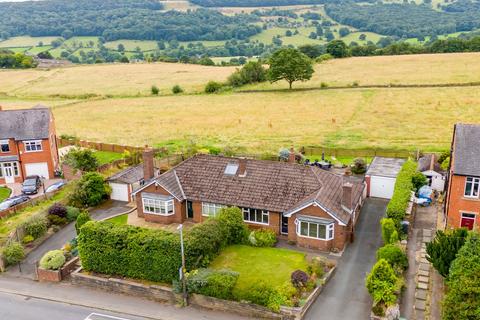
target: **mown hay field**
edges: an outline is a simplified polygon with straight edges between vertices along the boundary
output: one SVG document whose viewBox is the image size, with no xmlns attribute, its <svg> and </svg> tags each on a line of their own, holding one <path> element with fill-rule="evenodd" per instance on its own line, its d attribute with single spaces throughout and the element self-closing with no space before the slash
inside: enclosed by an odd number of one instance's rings
<svg viewBox="0 0 480 320">
<path fill-rule="evenodd" d="M 454 122 L 480 122 L 480 92 L 475 88 L 423 88 L 419 89 L 356 89 L 261 93 L 155 97 L 148 98 L 111 99 L 83 102 L 54 108 L 58 133 L 72 134 L 85 139 L 133 145 L 158 145 L 170 141 L 184 142 L 192 140 L 200 144 L 212 144 L 220 146 L 241 146 L 252 152 L 275 151 L 282 147 L 308 145 L 320 145 L 351 148 L 371 147 L 388 148 L 428 149 L 433 150 L 448 149 Z"/>
</svg>

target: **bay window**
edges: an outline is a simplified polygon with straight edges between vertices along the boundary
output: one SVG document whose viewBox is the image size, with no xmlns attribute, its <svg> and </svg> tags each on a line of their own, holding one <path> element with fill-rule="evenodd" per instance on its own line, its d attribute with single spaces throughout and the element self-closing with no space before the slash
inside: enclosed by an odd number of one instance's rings
<svg viewBox="0 0 480 320">
<path fill-rule="evenodd" d="M 242 208 L 243 215 L 244 217 L 244 221 L 247 222 L 261 224 L 269 224 L 269 212 L 266 210 L 255 209 L 249 208 Z"/>
<path fill-rule="evenodd" d="M 334 237 L 334 223 L 332 222 L 323 221 L 323 219 L 309 218 L 300 218 L 296 220 L 297 228 L 297 235 L 303 237 L 316 239 L 323 240 L 332 240 Z"/>
<path fill-rule="evenodd" d="M 208 203 L 202 202 L 202 215 L 205 216 L 216 217 L 221 209 L 225 207 L 224 205 L 216 204 L 212 203 Z"/>
<path fill-rule="evenodd" d="M 480 178 L 468 177 L 467 176 L 466 181 L 464 196 L 467 197 L 473 197 L 478 198 L 479 194 L 480 182 Z"/>
<path fill-rule="evenodd" d="M 143 205 L 143 209 L 144 213 L 160 215 L 168 216 L 174 214 L 174 200 L 172 199 L 167 200 L 151 198 L 144 197 L 143 199 L 142 197 Z"/>
</svg>

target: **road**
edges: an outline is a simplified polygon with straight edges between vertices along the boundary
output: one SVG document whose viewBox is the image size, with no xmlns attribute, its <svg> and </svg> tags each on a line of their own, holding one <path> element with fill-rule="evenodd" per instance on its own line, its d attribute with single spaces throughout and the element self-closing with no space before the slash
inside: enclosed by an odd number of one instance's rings
<svg viewBox="0 0 480 320">
<path fill-rule="evenodd" d="M 307 314 L 305 319 L 310 320 L 324 320 L 363 319 L 369 319 L 372 302 L 365 287 L 364 279 L 376 260 L 376 250 L 382 245 L 381 234 L 381 230 L 379 222 L 385 212 L 387 201 L 380 199 L 368 198 L 363 207 L 355 232 L 355 242 L 348 246 L 338 264 L 336 272 Z"/>
<path fill-rule="evenodd" d="M 129 315 L 112 313 L 85 307 L 71 305 L 63 303 L 26 297 L 20 295 L 0 293 L 0 319 L 5 320 L 147 320 L 147 318 L 142 318 Z"/>
</svg>

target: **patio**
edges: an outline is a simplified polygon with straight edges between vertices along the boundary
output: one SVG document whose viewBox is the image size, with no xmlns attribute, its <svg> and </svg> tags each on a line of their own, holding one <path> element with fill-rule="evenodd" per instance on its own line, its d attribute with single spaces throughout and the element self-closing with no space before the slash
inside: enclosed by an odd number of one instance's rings
<svg viewBox="0 0 480 320">
<path fill-rule="evenodd" d="M 127 224 L 130 225 L 154 229 L 159 229 L 171 232 L 176 232 L 179 225 L 178 223 L 174 223 L 170 224 L 167 225 L 158 223 L 148 222 L 143 218 L 138 217 L 137 212 L 136 210 L 128 214 Z M 195 225 L 195 223 L 188 221 L 183 222 L 184 230 L 188 230 L 189 229 Z"/>
</svg>

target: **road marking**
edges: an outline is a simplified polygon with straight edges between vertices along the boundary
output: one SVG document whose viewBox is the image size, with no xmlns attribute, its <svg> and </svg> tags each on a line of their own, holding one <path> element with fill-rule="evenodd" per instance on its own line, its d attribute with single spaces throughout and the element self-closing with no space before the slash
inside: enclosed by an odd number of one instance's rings
<svg viewBox="0 0 480 320">
<path fill-rule="evenodd" d="M 113 320 L 129 320 L 129 319 L 112 316 L 103 314 L 95 313 L 92 313 L 86 317 L 85 320 L 108 320 L 106 319 Z"/>
</svg>

